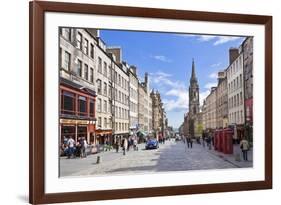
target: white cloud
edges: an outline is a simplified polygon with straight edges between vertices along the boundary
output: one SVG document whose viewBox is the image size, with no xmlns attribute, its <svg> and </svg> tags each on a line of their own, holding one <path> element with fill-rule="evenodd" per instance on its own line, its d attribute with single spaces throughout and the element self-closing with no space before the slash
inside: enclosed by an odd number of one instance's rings
<svg viewBox="0 0 281 205">
<path fill-rule="evenodd" d="M 221 36 L 219 37 L 218 37 L 216 41 L 215 41 L 213 45 L 216 45 L 214 46 L 218 45 L 223 44 L 228 42 L 237 40 L 241 38 L 242 37 L 235 37 L 225 36 Z"/>
<path fill-rule="evenodd" d="M 212 44 L 215 46 L 226 43 L 228 42 L 237 40 L 242 38 L 242 37 L 226 36 L 220 36 L 206 35 L 202 35 L 198 37 L 197 40 L 203 42 L 212 41 L 210 40 L 214 40 L 216 41 Z"/>
<path fill-rule="evenodd" d="M 163 62 L 168 62 L 168 63 L 172 62 L 172 60 L 167 58 L 166 56 L 160 55 L 154 55 L 156 56 L 151 56 L 152 58 Z"/>
<path fill-rule="evenodd" d="M 209 77 L 209 78 L 216 79 L 218 74 L 217 73 L 219 72 L 214 72 L 210 74 Z"/>
<path fill-rule="evenodd" d="M 178 111 L 187 110 L 188 106 L 188 90 L 183 81 L 176 81 L 172 79 L 172 75 L 161 71 L 159 71 L 155 73 L 150 73 L 151 77 L 152 87 L 159 89 L 159 88 L 162 89 L 160 93 L 163 101 L 164 107 L 166 111 Z"/>
<path fill-rule="evenodd" d="M 204 87 L 204 88 L 209 89 L 213 87 L 216 87 L 217 85 L 217 83 L 215 82 L 209 82 L 211 83 L 207 83 Z"/>
<path fill-rule="evenodd" d="M 210 67 L 215 68 L 213 67 L 218 67 L 223 63 L 219 62 L 217 63 L 215 63 L 210 66 Z"/>
<path fill-rule="evenodd" d="M 206 35 L 198 35 L 200 36 L 196 39 L 203 42 L 204 42 L 212 40 L 216 38 L 216 36 Z"/>
<path fill-rule="evenodd" d="M 175 98 L 173 99 L 163 99 L 163 101 L 164 107 L 166 111 L 186 111 L 188 108 L 189 97 L 188 92 L 187 90 L 177 90 L 173 89 L 168 92 L 165 94 L 171 96 L 175 96 Z"/>
<path fill-rule="evenodd" d="M 194 37 L 198 37 L 198 35 L 194 34 L 183 34 L 177 33 L 179 34 L 174 34 L 174 36 L 185 37 L 183 38 Z"/>
<path fill-rule="evenodd" d="M 152 84 L 156 84 L 158 88 L 159 86 L 163 86 L 167 87 L 168 86 L 172 88 L 182 88 L 184 87 L 184 83 L 180 81 L 174 81 L 169 78 L 173 76 L 172 75 L 161 71 L 159 71 L 155 73 L 150 73 L 151 77 L 151 80 Z"/>
</svg>

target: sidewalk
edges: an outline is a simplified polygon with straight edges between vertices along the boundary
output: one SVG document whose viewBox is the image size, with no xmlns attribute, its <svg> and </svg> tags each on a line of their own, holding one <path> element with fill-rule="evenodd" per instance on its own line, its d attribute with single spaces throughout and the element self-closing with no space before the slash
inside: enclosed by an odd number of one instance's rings
<svg viewBox="0 0 281 205">
<path fill-rule="evenodd" d="M 248 161 L 244 161 L 243 158 L 243 156 L 241 151 L 240 146 L 235 144 L 234 146 L 233 144 L 233 154 L 225 154 L 221 152 L 215 151 L 213 146 L 211 151 L 206 146 L 205 149 L 212 154 L 217 156 L 218 157 L 222 158 L 226 161 L 227 161 L 235 166 L 239 168 L 246 168 L 253 167 L 253 149 L 250 149 L 248 152 Z"/>
</svg>

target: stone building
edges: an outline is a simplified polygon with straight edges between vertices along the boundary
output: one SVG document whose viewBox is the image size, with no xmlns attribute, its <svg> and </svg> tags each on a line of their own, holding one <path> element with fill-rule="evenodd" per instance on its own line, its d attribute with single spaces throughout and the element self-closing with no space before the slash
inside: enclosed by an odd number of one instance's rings
<svg viewBox="0 0 281 205">
<path fill-rule="evenodd" d="M 96 82 L 95 84 L 96 76 L 96 54 L 95 50 L 98 46 L 98 41 L 88 30 L 71 28 L 60 28 L 59 33 L 59 64 L 60 86 L 60 128 L 61 140 L 65 137 L 71 137 L 77 141 L 81 137 L 85 137 L 88 143 L 96 143 L 96 128 L 95 124 L 96 120 L 96 111 L 95 113 L 96 105 Z"/>
<path fill-rule="evenodd" d="M 144 98 L 146 94 L 145 89 L 140 82 L 138 85 L 138 112 L 139 110 L 138 117 L 138 130 L 141 131 L 145 131 L 144 126 L 145 122 L 144 121 L 144 113 L 145 105 Z"/>
<path fill-rule="evenodd" d="M 243 43 L 242 42 L 243 52 L 243 57 L 244 73 L 243 71 L 244 77 L 244 87 L 245 95 L 244 93 L 245 101 L 245 123 L 250 126 L 252 126 L 253 122 L 253 37 L 247 37 Z"/>
<path fill-rule="evenodd" d="M 236 49 L 236 53 L 235 51 L 237 57 L 232 59 L 234 61 L 230 61 L 230 65 L 229 66 L 226 70 L 227 74 L 228 94 L 228 117 L 229 125 L 243 125 L 245 120 L 244 119 L 244 90 L 243 69 L 243 53 L 240 46 L 240 50 Z"/>
<path fill-rule="evenodd" d="M 112 69 L 112 91 L 114 98 L 112 104 L 113 110 L 112 108 L 113 117 L 112 121 L 113 127 L 113 133 L 115 138 L 118 136 L 123 137 L 129 135 L 129 78 L 128 71 L 129 67 L 127 63 L 122 60 L 122 51 L 120 47 L 108 47 L 106 51 L 113 56 L 114 62 Z"/>
<path fill-rule="evenodd" d="M 104 144 L 107 141 L 113 144 L 112 131 L 112 81 L 111 77 L 112 67 L 114 64 L 114 60 L 111 55 L 107 54 L 107 46 L 99 36 L 96 36 L 98 44 L 95 50 L 96 68 L 96 81 L 97 103 L 97 107 L 96 111 L 97 117 L 97 122 L 96 124 L 97 128 L 96 132 L 98 141 L 100 144 Z"/>
<path fill-rule="evenodd" d="M 212 87 L 210 93 L 206 98 L 206 120 L 205 125 L 207 130 L 210 129 L 215 129 L 217 125 L 217 121 L 216 114 L 217 114 L 216 107 L 216 101 L 217 91 L 217 87 Z"/>
<path fill-rule="evenodd" d="M 151 113 L 151 108 L 150 104 L 151 100 L 150 95 L 148 77 L 148 73 L 145 73 L 145 75 L 144 82 L 139 82 L 138 89 L 138 99 L 139 105 L 138 103 L 139 118 L 138 123 L 139 121 L 139 130 L 145 132 L 146 132 L 147 135 L 151 130 L 150 129 L 150 122 L 151 116 L 149 116 L 149 113 Z"/>
<path fill-rule="evenodd" d="M 133 132 L 137 131 L 138 127 L 138 85 L 137 68 L 134 66 L 130 66 L 129 70 L 128 68 L 129 82 L 129 91 L 130 89 L 129 96 L 129 108 L 130 127 L 129 127 L 132 132 Z"/>
<path fill-rule="evenodd" d="M 206 103 L 206 99 L 204 99 L 203 102 L 203 104 L 201 108 L 202 116 L 202 125 L 204 131 L 206 129 L 207 121 L 207 110 Z"/>
<path fill-rule="evenodd" d="M 228 101 L 227 82 L 226 71 L 220 71 L 222 72 L 218 72 L 218 82 L 216 96 L 216 127 L 219 128 L 224 128 L 228 126 Z"/>
</svg>

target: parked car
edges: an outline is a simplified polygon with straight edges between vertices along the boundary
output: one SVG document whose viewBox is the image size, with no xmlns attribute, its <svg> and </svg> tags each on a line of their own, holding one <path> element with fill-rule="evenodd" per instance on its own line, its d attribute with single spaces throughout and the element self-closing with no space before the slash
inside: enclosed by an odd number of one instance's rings
<svg viewBox="0 0 281 205">
<path fill-rule="evenodd" d="M 148 139 L 148 142 L 147 140 L 145 148 L 148 149 L 155 149 L 159 148 L 159 144 L 157 140 L 155 139 Z"/>
<path fill-rule="evenodd" d="M 176 141 L 181 141 L 182 138 L 180 137 L 182 136 L 176 135 L 175 140 Z"/>
</svg>

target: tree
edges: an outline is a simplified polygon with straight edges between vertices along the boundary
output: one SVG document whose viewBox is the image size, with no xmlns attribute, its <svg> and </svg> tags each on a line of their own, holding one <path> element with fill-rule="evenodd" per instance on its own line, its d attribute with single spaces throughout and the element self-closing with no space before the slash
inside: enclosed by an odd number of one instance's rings
<svg viewBox="0 0 281 205">
<path fill-rule="evenodd" d="M 201 136 L 203 132 L 203 124 L 202 123 L 198 123 L 196 127 L 196 134 Z"/>
</svg>

